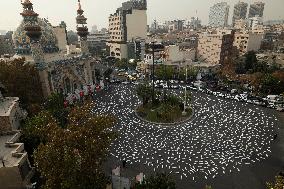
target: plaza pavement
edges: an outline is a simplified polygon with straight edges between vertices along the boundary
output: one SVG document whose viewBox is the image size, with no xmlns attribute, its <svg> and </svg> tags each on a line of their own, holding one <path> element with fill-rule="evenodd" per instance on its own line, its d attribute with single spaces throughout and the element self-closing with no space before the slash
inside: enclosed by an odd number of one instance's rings
<svg viewBox="0 0 284 189">
<path fill-rule="evenodd" d="M 111 156 L 107 163 L 107 171 L 109 171 L 117 166 L 121 165 L 122 160 L 127 160 L 127 168 L 123 170 L 122 175 L 132 178 L 142 172 L 148 175 L 154 172 L 166 172 L 171 174 L 175 179 L 177 184 L 177 188 L 184 189 L 202 189 L 206 184 L 211 185 L 215 189 L 264 189 L 266 181 L 271 180 L 284 166 L 283 158 L 284 152 L 284 143 L 282 139 L 284 136 L 283 124 L 284 120 L 276 111 L 248 104 L 223 99 L 197 92 L 193 92 L 193 105 L 196 112 L 192 121 L 171 127 L 161 127 L 144 122 L 135 116 L 134 112 L 134 108 L 141 103 L 135 93 L 135 86 L 131 85 L 112 85 L 109 91 L 103 92 L 96 95 L 95 100 L 96 104 L 95 113 L 102 114 L 106 113 L 115 115 L 118 121 L 114 128 L 119 134 L 119 138 L 112 144 Z M 178 90 L 172 90 L 170 91 L 182 96 L 182 91 Z M 274 135 L 278 132 L 278 138 L 274 141 Z"/>
</svg>

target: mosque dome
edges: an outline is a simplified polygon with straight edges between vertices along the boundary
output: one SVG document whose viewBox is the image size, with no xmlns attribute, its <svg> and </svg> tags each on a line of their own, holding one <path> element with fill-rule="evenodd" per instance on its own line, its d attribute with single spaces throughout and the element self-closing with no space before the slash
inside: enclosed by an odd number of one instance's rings
<svg viewBox="0 0 284 189">
<path fill-rule="evenodd" d="M 57 39 L 52 27 L 48 20 L 44 19 L 38 18 L 38 23 L 41 28 L 42 33 L 40 41 L 42 47 L 44 52 L 47 53 L 52 53 L 57 52 L 59 51 Z M 26 34 L 26 33 L 24 29 L 24 25 L 23 20 L 22 22 L 13 34 L 13 41 L 17 54 L 31 54 L 30 39 Z"/>
</svg>

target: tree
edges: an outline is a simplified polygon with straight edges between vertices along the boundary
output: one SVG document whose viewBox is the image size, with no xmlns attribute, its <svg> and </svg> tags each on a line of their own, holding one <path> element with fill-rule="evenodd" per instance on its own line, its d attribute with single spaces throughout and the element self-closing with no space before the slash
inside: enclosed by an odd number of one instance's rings
<svg viewBox="0 0 284 189">
<path fill-rule="evenodd" d="M 283 189 L 284 187 L 284 177 L 279 175 L 280 176 L 276 176 L 275 179 L 274 183 L 267 182 L 269 183 L 265 184 L 267 185 L 267 189 Z"/>
<path fill-rule="evenodd" d="M 256 54 L 254 51 L 249 51 L 245 56 L 245 69 L 246 71 L 251 70 L 254 68 L 257 63 L 257 59 Z"/>
<path fill-rule="evenodd" d="M 142 100 L 143 105 L 146 105 L 148 103 L 152 96 L 152 87 L 148 85 L 144 84 L 139 84 L 136 89 L 136 90 L 138 97 L 140 97 Z"/>
<path fill-rule="evenodd" d="M 155 71 L 155 75 L 160 79 L 168 80 L 173 78 L 174 74 L 174 69 L 170 66 L 162 65 L 164 66 L 162 66 L 158 69 Z"/>
<path fill-rule="evenodd" d="M 71 44 L 75 45 L 78 44 L 78 35 L 73 31 L 71 30 L 67 32 L 67 41 L 69 45 Z"/>
<path fill-rule="evenodd" d="M 58 128 L 57 122 L 56 121 L 49 112 L 45 111 L 42 111 L 35 116 L 31 118 L 28 118 L 23 125 L 21 139 L 20 139 L 25 145 L 25 149 L 29 155 L 32 155 L 33 153 L 41 143 L 45 144 L 52 133 L 52 132 L 56 132 Z M 30 158 L 31 162 L 33 163 L 33 158 Z"/>
<path fill-rule="evenodd" d="M 123 69 L 128 69 L 128 65 L 129 67 L 127 59 L 124 58 L 120 60 L 117 60 L 116 65 L 118 68 Z"/>
<path fill-rule="evenodd" d="M 81 107 L 74 108 L 68 116 L 68 124 L 66 129 L 58 127 L 58 129 L 50 135 L 46 143 L 41 143 L 34 154 L 36 167 L 44 178 L 45 180 L 44 188 L 49 189 L 74 189 L 78 188 L 91 189 L 95 188 L 100 189 L 105 189 L 107 181 L 102 166 L 103 162 L 105 161 L 109 151 L 110 145 L 116 135 L 111 129 L 115 123 L 115 119 L 110 116 L 96 116 L 92 114 L 93 104 L 89 103 Z"/>
<path fill-rule="evenodd" d="M 97 81 L 100 81 L 102 76 L 100 70 L 99 69 L 95 69 L 95 76 Z"/>
<path fill-rule="evenodd" d="M 7 90 L 7 96 L 15 96 L 20 98 L 20 104 L 30 112 L 28 113 L 34 113 L 30 111 L 32 106 L 36 104 L 41 104 L 43 101 L 43 97 L 41 85 L 38 72 L 35 67 L 31 65 L 25 64 L 24 59 L 17 59 L 10 62 L 0 62 L 0 80 Z"/>
<path fill-rule="evenodd" d="M 109 78 L 109 80 L 112 73 L 113 73 L 113 69 L 109 68 L 104 72 L 103 76 L 104 74 L 104 78 Z"/>
<path fill-rule="evenodd" d="M 284 90 L 284 82 L 282 82 L 277 78 L 271 74 L 267 74 L 262 78 L 261 83 L 261 92 L 265 94 L 279 94 L 283 92 Z"/>
<path fill-rule="evenodd" d="M 197 69 L 193 67 L 189 67 L 187 71 L 187 78 L 191 80 L 197 79 L 196 78 L 198 74 L 198 70 Z M 184 69 L 181 69 L 180 75 L 180 79 L 183 80 L 187 79 L 186 78 L 186 68 L 182 68 Z"/>
<path fill-rule="evenodd" d="M 64 98 L 63 94 L 55 93 L 54 93 L 50 96 L 49 96 L 47 100 L 44 105 L 45 105 L 45 109 L 52 114 L 54 118 L 58 121 L 59 126 L 63 128 L 66 127 L 67 122 L 67 118 L 69 111 L 69 109 L 65 108 L 64 105 Z"/>
<path fill-rule="evenodd" d="M 170 176 L 170 175 L 162 173 L 158 173 L 158 174 L 150 176 L 147 180 L 147 177 L 141 184 L 136 182 L 135 189 L 174 189 L 176 188 L 175 183 L 171 177 Z"/>
</svg>

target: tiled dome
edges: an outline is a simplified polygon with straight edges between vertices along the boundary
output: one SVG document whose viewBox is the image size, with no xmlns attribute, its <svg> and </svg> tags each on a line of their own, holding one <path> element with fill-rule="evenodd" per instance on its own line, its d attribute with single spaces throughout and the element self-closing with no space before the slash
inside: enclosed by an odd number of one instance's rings
<svg viewBox="0 0 284 189">
<path fill-rule="evenodd" d="M 38 22 L 42 31 L 42 35 L 40 41 L 42 48 L 45 53 L 49 53 L 58 52 L 59 50 L 57 43 L 57 39 L 52 27 L 49 22 L 45 19 L 40 19 L 39 17 Z M 17 54 L 31 54 L 30 42 L 30 38 L 26 35 L 26 33 L 24 29 L 24 24 L 23 21 L 13 34 L 13 40 L 15 48 Z"/>
</svg>

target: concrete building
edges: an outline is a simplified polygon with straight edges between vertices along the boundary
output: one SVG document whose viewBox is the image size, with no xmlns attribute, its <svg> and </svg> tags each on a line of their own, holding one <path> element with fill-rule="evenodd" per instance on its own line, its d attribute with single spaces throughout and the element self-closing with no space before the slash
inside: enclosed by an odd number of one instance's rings
<svg viewBox="0 0 284 189">
<path fill-rule="evenodd" d="M 248 21 L 244 19 L 238 19 L 240 20 L 235 20 L 234 24 L 234 28 L 240 30 L 246 30 L 246 29 L 248 26 Z"/>
<path fill-rule="evenodd" d="M 259 17 L 263 17 L 264 7 L 265 7 L 265 3 L 261 2 L 254 2 L 254 3 L 250 5 L 250 7 L 248 17 L 249 18 L 258 16 Z"/>
<path fill-rule="evenodd" d="M 213 65 L 220 64 L 224 64 L 225 60 L 229 58 L 232 54 L 234 35 L 232 30 L 230 34 L 226 33 L 217 32 L 213 33 L 203 33 L 199 34 L 198 51 L 199 60 L 209 63 Z"/>
<path fill-rule="evenodd" d="M 15 98 L 9 97 L 4 98 L 1 94 L 5 91 L 2 84 L 0 84 L 0 162 L 0 187 L 4 189 L 23 189 L 30 185 L 30 179 L 33 174 L 33 170 L 30 165 L 27 154 L 24 150 L 24 143 L 17 143 L 20 136 L 19 129 L 20 125 L 20 121 L 26 117 L 26 115 L 20 108 L 18 102 L 19 98 Z"/>
<path fill-rule="evenodd" d="M 109 29 L 110 39 L 108 45 L 110 48 L 110 56 L 120 59 L 124 58 L 128 58 L 128 47 L 127 43 L 134 41 L 137 39 L 146 40 L 147 34 L 147 13 L 146 15 L 147 8 L 147 4 L 146 0 L 131 0 L 122 4 L 122 7 L 118 8 L 116 12 L 110 15 L 109 20 Z"/>
<path fill-rule="evenodd" d="M 216 4 L 210 8 L 209 19 L 209 26 L 214 27 L 226 27 L 228 24 L 229 8 L 230 8 L 228 4 L 225 2 L 221 2 Z"/>
<path fill-rule="evenodd" d="M 248 27 L 252 30 L 256 30 L 258 27 L 263 25 L 263 18 L 258 16 L 254 16 L 256 17 L 250 17 L 248 20 Z"/>
<path fill-rule="evenodd" d="M 59 51 L 61 51 L 65 53 L 66 53 L 67 39 L 67 37 L 66 28 L 61 26 L 55 26 L 57 27 L 53 27 L 53 30 L 55 35 L 57 39 L 57 43 L 58 45 Z"/>
<path fill-rule="evenodd" d="M 190 49 L 184 50 L 180 49 L 180 47 L 176 45 L 171 45 L 163 47 L 162 45 L 157 48 L 155 48 L 155 68 L 160 69 L 158 68 L 162 68 L 162 66 L 169 66 L 173 68 L 174 70 L 178 70 L 188 65 L 192 64 L 193 60 L 195 59 L 196 51 L 195 49 Z M 146 74 L 152 73 L 151 72 L 153 65 L 153 57 L 152 53 L 150 53 L 145 55 L 144 61 L 139 62 L 138 65 L 138 70 L 143 73 Z M 161 47 L 163 48 L 158 48 Z"/>
<path fill-rule="evenodd" d="M 164 56 L 163 61 L 167 64 L 185 62 L 192 62 L 193 59 L 194 61 L 195 55 L 195 51 L 194 49 L 190 50 L 181 50 L 179 46 L 175 45 L 169 45 L 171 46 L 166 46 L 163 54 Z"/>
<path fill-rule="evenodd" d="M 13 42 L 12 41 L 12 32 L 8 32 L 4 35 L 0 35 L 0 57 L 1 55 L 10 54 L 14 54 Z"/>
<path fill-rule="evenodd" d="M 244 19 L 242 20 L 246 19 L 247 12 L 248 8 L 248 3 L 242 2 L 238 2 L 234 7 L 232 22 L 232 25 L 234 25 L 236 20 L 237 20 Z"/>
<path fill-rule="evenodd" d="M 201 20 L 197 17 L 191 17 L 191 19 L 184 22 L 184 28 L 196 30 L 200 29 L 202 27 L 201 22 Z"/>
<path fill-rule="evenodd" d="M 174 20 L 170 22 L 168 26 L 168 30 L 169 34 L 171 32 L 179 31 L 182 31 L 183 29 L 184 20 Z"/>
<path fill-rule="evenodd" d="M 98 55 L 104 50 L 107 48 L 107 42 L 109 41 L 110 37 L 109 33 L 107 31 L 106 33 L 101 31 L 97 31 L 97 32 L 92 33 L 88 35 L 87 39 L 89 50 L 91 54 Z"/>
<path fill-rule="evenodd" d="M 239 50 L 239 54 L 242 55 L 243 55 L 249 51 L 257 51 L 260 49 L 262 40 L 263 38 L 263 34 L 258 34 L 250 32 L 237 32 L 239 33 L 235 33 L 234 38 L 234 43 L 233 45 Z"/>
<path fill-rule="evenodd" d="M 1 90 L 3 91 L 3 89 L 0 85 L 0 132 L 6 132 L 15 130 L 19 130 L 21 120 L 25 118 L 25 114 L 24 111 L 21 110 L 19 106 L 19 98 L 15 97 L 8 97 L 4 98 L 1 93 L 2 93 Z"/>
<path fill-rule="evenodd" d="M 29 162 L 27 153 L 24 150 L 24 144 L 16 142 L 20 139 L 20 132 L 13 132 L 9 131 L 11 132 L 0 133 L 0 162 L 1 160 L 0 167 L 0 183 L 1 189 L 25 189 L 31 186 L 30 180 L 34 173 L 34 169 L 31 166 Z"/>
</svg>

